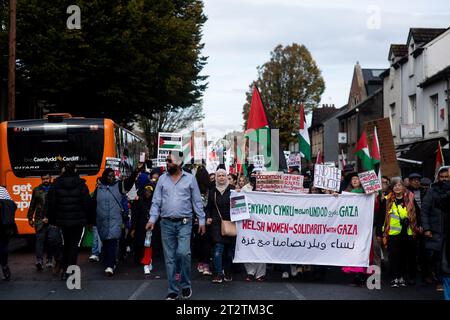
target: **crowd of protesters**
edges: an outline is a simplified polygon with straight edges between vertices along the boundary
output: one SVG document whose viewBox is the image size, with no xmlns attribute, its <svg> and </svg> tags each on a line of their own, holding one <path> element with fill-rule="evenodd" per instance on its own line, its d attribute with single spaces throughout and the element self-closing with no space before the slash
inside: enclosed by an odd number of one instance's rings
<svg viewBox="0 0 450 320">
<path fill-rule="evenodd" d="M 117 180 L 114 171 L 108 168 L 104 170 L 91 196 L 84 180 L 79 177 L 73 164 L 66 164 L 60 176 L 51 183 L 51 177 L 46 174 L 42 176 L 42 184 L 34 189 L 28 216 L 29 223 L 36 230 L 36 268 L 39 272 L 45 267 L 53 267 L 53 272 L 65 280 L 69 275 L 66 267 L 77 264 L 78 250 L 86 226 L 92 232 L 93 238 L 92 250 L 89 260 L 95 262 L 102 260 L 106 275 L 112 277 L 117 271 L 118 261 L 129 253 L 133 254 L 135 263 L 141 265 L 145 275 L 151 274 L 153 267 L 153 255 L 163 255 L 168 279 L 168 301 L 180 297 L 187 299 L 192 295 L 191 276 L 191 259 L 196 262 L 196 271 L 211 278 L 212 283 L 233 282 L 233 271 L 246 272 L 245 281 L 265 281 L 268 267 L 263 263 L 232 264 L 237 237 L 221 235 L 221 221 L 230 220 L 230 195 L 232 190 L 245 192 L 255 190 L 257 169 L 249 167 L 248 176 L 229 174 L 221 167 L 209 174 L 204 165 L 185 166 L 180 157 L 170 154 L 167 159 L 167 169 L 155 168 L 151 171 L 145 171 L 143 164 L 139 164 L 129 177 Z M 390 275 L 390 287 L 395 288 L 416 285 L 417 272 L 423 285 L 436 285 L 436 290 L 445 292 L 445 297 L 449 300 L 450 288 L 450 185 L 448 168 L 438 170 L 434 183 L 414 172 L 404 179 L 400 177 L 381 177 L 382 189 L 375 198 L 373 231 L 369 264 L 379 266 Z M 301 171 L 298 167 L 290 168 L 290 174 L 304 174 L 304 187 L 312 194 L 331 194 L 338 197 L 341 192 L 364 193 L 359 177 L 350 164 L 344 167 L 339 193 L 313 187 L 313 167 L 309 166 Z M 324 280 L 329 267 L 324 266 L 278 265 L 283 280 L 310 271 L 315 280 Z M 0 260 L 5 280 L 12 276 L 7 263 L 7 242 L 13 231 L 0 224 Z M 355 267 L 342 267 L 342 272 L 349 275 L 349 282 L 355 286 L 365 286 L 369 274 L 367 268 Z M 11 200 L 5 188 L 0 188 L 0 200 L 3 210 L 16 210 L 8 206 Z"/>
</svg>

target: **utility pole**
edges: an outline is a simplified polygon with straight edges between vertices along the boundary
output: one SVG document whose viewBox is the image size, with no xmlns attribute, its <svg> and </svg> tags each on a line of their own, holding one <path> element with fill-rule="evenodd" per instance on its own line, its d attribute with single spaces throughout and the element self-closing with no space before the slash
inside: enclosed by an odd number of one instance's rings
<svg viewBox="0 0 450 320">
<path fill-rule="evenodd" d="M 446 95 L 447 111 L 448 131 L 449 135 L 448 139 L 448 143 L 450 143 L 450 74 L 447 74 L 446 83 L 446 89 L 445 91 Z M 444 160 L 444 163 L 445 161 L 447 165 L 450 165 L 450 150 L 449 148 L 447 161 Z"/>
<path fill-rule="evenodd" d="M 9 45 L 8 80 L 8 120 L 15 120 L 15 85 L 16 63 L 16 12 L 17 0 L 10 0 L 9 3 L 10 23 L 9 26 Z"/>
</svg>

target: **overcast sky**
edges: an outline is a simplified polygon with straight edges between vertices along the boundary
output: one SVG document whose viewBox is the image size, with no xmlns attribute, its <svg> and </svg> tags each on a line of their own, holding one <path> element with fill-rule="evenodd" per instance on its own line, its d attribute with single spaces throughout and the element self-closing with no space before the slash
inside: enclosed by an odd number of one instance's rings
<svg viewBox="0 0 450 320">
<path fill-rule="evenodd" d="M 202 74 L 209 75 L 209 85 L 204 95 L 203 104 L 205 116 L 204 124 L 210 138 L 219 137 L 232 130 L 241 130 L 243 122 L 242 109 L 249 84 L 257 78 L 257 66 L 262 65 L 270 59 L 270 53 L 279 43 L 284 46 L 294 43 L 304 44 L 309 50 L 322 72 L 326 87 L 321 103 L 333 103 L 337 108 L 346 104 L 354 65 L 358 60 L 363 68 L 388 68 L 387 57 L 390 43 L 406 43 L 409 27 L 442 27 L 446 28 L 450 26 L 450 2 L 446 0 L 381 0 L 362 0 L 356 1 L 340 0 L 205 0 L 205 13 L 208 18 L 203 30 L 205 47 L 203 54 L 209 57 Z"/>
</svg>

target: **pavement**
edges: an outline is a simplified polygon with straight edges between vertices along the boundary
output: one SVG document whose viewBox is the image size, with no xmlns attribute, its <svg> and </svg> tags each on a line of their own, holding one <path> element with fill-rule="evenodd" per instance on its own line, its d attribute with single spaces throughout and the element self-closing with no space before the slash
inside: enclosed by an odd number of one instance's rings
<svg viewBox="0 0 450 320">
<path fill-rule="evenodd" d="M 69 290 L 65 282 L 58 277 L 53 275 L 49 268 L 38 272 L 34 266 L 35 260 L 33 250 L 26 247 L 23 239 L 13 239 L 10 244 L 10 250 L 9 263 L 12 274 L 11 281 L 0 281 L 0 300 L 159 300 L 164 299 L 167 293 L 167 281 L 162 257 L 155 256 L 153 264 L 154 268 L 150 276 L 144 276 L 142 266 L 133 264 L 132 257 L 128 257 L 119 264 L 118 272 L 112 277 L 106 277 L 101 262 L 88 262 L 90 251 L 86 248 L 81 249 L 78 262 L 81 270 L 81 289 Z M 332 267 L 327 269 L 325 281 L 314 281 L 309 271 L 288 280 L 281 280 L 281 272 L 278 265 L 268 265 L 266 282 L 246 282 L 243 265 L 237 265 L 237 269 L 232 282 L 217 284 L 211 283 L 211 276 L 204 276 L 195 269 L 193 262 L 192 275 L 192 282 L 193 294 L 191 300 L 276 300 L 280 301 L 293 300 L 443 300 L 443 293 L 436 291 L 434 286 L 423 286 L 419 280 L 417 285 L 404 288 L 390 288 L 386 279 L 382 278 L 381 290 L 370 290 L 365 287 L 353 287 L 349 285 L 352 280 L 352 276 L 344 274 L 338 268 Z"/>
</svg>

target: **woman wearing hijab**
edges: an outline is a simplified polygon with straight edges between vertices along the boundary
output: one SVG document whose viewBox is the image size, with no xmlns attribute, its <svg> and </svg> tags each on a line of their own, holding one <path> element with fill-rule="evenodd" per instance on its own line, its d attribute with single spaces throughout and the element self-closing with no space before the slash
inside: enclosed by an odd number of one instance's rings
<svg viewBox="0 0 450 320">
<path fill-rule="evenodd" d="M 221 220 L 225 220 L 230 221 L 230 198 L 231 190 L 235 188 L 230 184 L 225 170 L 219 169 L 216 173 L 216 186 L 209 193 L 206 212 L 207 216 L 207 222 L 211 227 L 211 234 L 214 247 L 214 274 L 212 282 L 215 283 L 222 283 L 222 281 L 232 281 L 231 268 L 235 245 L 236 237 L 222 236 L 221 231 Z"/>
<path fill-rule="evenodd" d="M 96 216 L 96 223 L 99 235 L 103 246 L 102 250 L 106 268 L 105 272 L 107 276 L 112 276 L 116 267 L 118 241 L 121 237 L 122 233 L 123 215 L 124 210 L 122 202 L 125 194 L 132 188 L 138 174 L 144 168 L 141 163 L 137 170 L 128 179 L 116 181 L 115 174 L 111 168 L 106 168 L 103 173 L 101 178 L 98 182 L 93 198 L 94 202 L 94 208 Z"/>
</svg>

